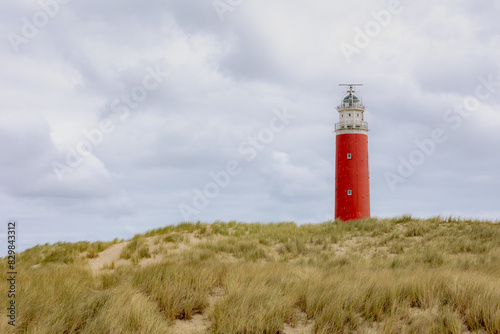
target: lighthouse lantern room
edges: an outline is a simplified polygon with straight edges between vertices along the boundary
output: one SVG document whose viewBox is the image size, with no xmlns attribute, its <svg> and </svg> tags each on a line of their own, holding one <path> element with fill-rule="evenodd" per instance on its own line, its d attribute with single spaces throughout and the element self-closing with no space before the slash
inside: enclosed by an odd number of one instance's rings
<svg viewBox="0 0 500 334">
<path fill-rule="evenodd" d="M 339 219 L 345 221 L 362 218 L 370 216 L 369 174 L 368 163 L 368 125 L 364 120 L 364 114 L 365 108 L 359 94 L 355 90 L 355 86 L 361 86 L 361 84 L 342 84 L 339 86 L 347 86 L 348 90 L 341 100 L 341 104 L 337 108 L 339 115 L 339 122 L 335 124 L 336 140 L 335 201 L 335 219 Z"/>
</svg>

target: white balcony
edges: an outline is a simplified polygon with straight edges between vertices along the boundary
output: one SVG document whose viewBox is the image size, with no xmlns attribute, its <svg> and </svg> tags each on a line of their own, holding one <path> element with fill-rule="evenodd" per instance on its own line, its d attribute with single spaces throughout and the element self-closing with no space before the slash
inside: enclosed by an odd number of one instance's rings
<svg viewBox="0 0 500 334">
<path fill-rule="evenodd" d="M 347 129 L 356 130 L 369 130 L 368 127 L 368 123 L 363 121 L 361 122 L 357 121 L 359 122 L 340 122 L 335 124 L 335 131 L 340 130 L 349 130 Z"/>
</svg>

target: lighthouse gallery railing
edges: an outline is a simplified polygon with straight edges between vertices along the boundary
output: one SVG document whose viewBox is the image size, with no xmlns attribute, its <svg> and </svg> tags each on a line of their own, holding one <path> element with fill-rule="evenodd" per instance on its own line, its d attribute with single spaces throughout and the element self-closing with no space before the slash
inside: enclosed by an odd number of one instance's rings
<svg viewBox="0 0 500 334">
<path fill-rule="evenodd" d="M 335 130 L 348 129 L 356 129 L 369 130 L 368 127 L 368 123 L 366 122 L 340 122 L 335 124 Z"/>
</svg>

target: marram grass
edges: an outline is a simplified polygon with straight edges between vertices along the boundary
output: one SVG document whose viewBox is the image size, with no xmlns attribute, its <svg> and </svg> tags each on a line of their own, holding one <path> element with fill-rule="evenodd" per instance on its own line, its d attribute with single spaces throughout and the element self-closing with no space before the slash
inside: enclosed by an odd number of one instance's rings
<svg viewBox="0 0 500 334">
<path fill-rule="evenodd" d="M 17 265 L 17 316 L 16 327 L 9 326 L 4 311 L 0 321 L 0 333 L 178 333 L 180 325 L 202 320 L 202 333 L 286 333 L 286 328 L 304 328 L 305 332 L 320 333 L 500 333 L 500 224 L 478 221 L 436 218 L 425 220 L 404 216 L 392 219 L 367 219 L 344 223 L 334 221 L 299 226 L 293 223 L 253 224 L 215 222 L 211 224 L 189 223 L 166 227 L 135 236 L 104 269 L 93 272 L 89 264 L 110 247 L 119 247 L 123 241 L 64 243 L 36 246 L 18 255 Z M 1 261 L 0 294 L 8 291 L 6 276 L 6 260 Z M 1 308 L 5 310 L 7 305 L 2 297 Z M 193 333 L 200 333 L 200 328 L 193 327 Z"/>
</svg>

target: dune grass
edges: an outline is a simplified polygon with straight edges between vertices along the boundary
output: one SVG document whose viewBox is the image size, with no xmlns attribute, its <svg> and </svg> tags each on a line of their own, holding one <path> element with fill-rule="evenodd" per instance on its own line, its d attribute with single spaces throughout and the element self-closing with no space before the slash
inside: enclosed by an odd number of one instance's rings
<svg viewBox="0 0 500 334">
<path fill-rule="evenodd" d="M 487 222 L 438 217 L 425 220 L 405 216 L 392 219 L 365 219 L 346 223 L 331 221 L 320 224 L 297 225 L 291 222 L 268 224 L 245 224 L 236 222 L 186 223 L 155 230 L 133 237 L 118 256 L 128 262 L 119 266 L 107 265 L 102 271 L 92 272 L 88 263 L 110 246 L 121 241 L 92 243 L 84 242 L 36 246 L 20 254 L 18 262 L 18 318 L 15 330 L 7 325 L 7 316 L 0 317 L 0 333 L 176 333 L 176 321 L 188 322 L 197 314 L 203 314 L 206 333 L 284 333 L 285 324 L 301 327 L 306 321 L 313 333 L 500 333 L 500 225 Z M 6 261 L 2 260 L 0 290 L 7 292 Z M 2 309 L 7 308 L 2 298 Z"/>
<path fill-rule="evenodd" d="M 149 248 L 142 237 L 136 236 L 130 241 L 120 254 L 120 258 L 127 259 L 131 259 L 133 263 L 137 264 L 141 259 L 151 257 Z"/>
</svg>

